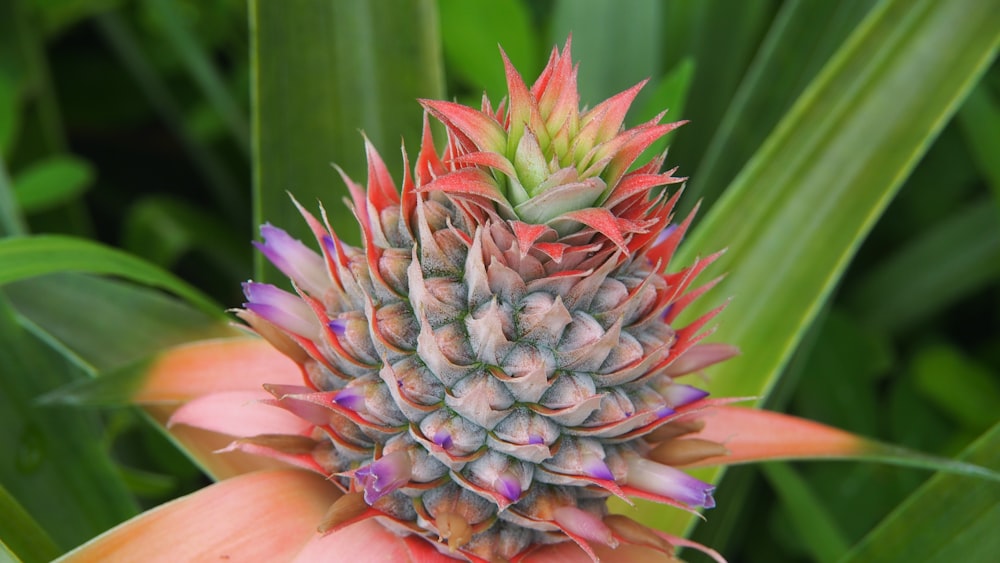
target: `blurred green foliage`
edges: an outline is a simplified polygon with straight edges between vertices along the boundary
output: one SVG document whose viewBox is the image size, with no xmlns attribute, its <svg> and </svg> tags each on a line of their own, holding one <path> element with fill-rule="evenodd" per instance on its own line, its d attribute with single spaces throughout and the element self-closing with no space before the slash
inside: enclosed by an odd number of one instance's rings
<svg viewBox="0 0 1000 563">
<path fill-rule="evenodd" d="M 82 237 L 124 250 L 172 272 L 229 307 L 241 303 L 239 283 L 252 273 L 252 80 L 248 6 L 242 0 L 4 0 L 0 13 L 0 234 L 48 233 Z M 768 405 L 886 441 L 946 456 L 956 455 L 1000 418 L 1000 73 L 994 64 L 929 148 L 863 245 L 783 376 Z M 592 103 L 644 79 L 651 79 L 629 120 L 637 124 L 668 105 L 668 118 L 693 120 L 672 136 L 668 163 L 690 178 L 684 204 L 710 206 L 755 153 L 794 101 L 877 2 L 870 0 L 827 2 L 765 0 L 725 1 L 506 0 L 499 2 L 438 1 L 425 3 L 438 29 L 443 75 L 412 86 L 434 97 L 443 78 L 447 97 L 477 101 L 485 88 L 495 102 L 504 93 L 498 43 L 530 82 L 541 69 L 553 45 L 562 45 L 571 31 L 583 102 Z M 0 470 L 0 484 L 65 550 L 136 511 L 191 490 L 203 483 L 196 470 L 132 410 L 64 412 L 32 402 L 40 395 L 91 373 L 141 358 L 89 343 L 67 303 L 96 296 L 79 315 L 109 315 L 115 303 L 126 303 L 150 319 L 140 326 L 172 343 L 205 331 L 199 312 L 161 295 L 138 295 L 122 282 L 86 277 L 77 296 L 22 282 L 0 291 L 0 401 L 6 426 L 2 456 L 17 459 L 74 442 L 74 469 L 60 472 L 49 457 L 37 461 L 44 471 L 26 480 Z M 734 471 L 719 490 L 720 506 L 694 534 L 736 561 L 827 561 L 856 544 L 927 478 L 926 472 L 859 464 L 820 463 Z M 321 144 L 316 151 L 358 177 L 363 168 L 359 130 L 369 131 L 381 153 L 396 157 L 398 139 L 370 116 L 344 111 L 337 126 L 358 140 L 350 150 Z M 53 504 L 55 494 L 83 499 L 77 509 L 100 503 L 87 496 L 87 478 L 102 482 L 106 501 L 86 518 Z M 326 208 L 339 213 L 345 190 L 333 170 L 321 168 Z M 392 110 L 419 125 L 420 107 L 413 101 Z M 61 425 L 74 431 L 51 442 L 43 430 Z M 126 346 L 154 350 L 156 342 L 135 338 Z M 60 356 L 36 352 L 48 346 L 59 348 Z M 383 41 L 376 26 L 369 41 Z M 381 75 L 367 68 L 373 85 Z"/>
</svg>

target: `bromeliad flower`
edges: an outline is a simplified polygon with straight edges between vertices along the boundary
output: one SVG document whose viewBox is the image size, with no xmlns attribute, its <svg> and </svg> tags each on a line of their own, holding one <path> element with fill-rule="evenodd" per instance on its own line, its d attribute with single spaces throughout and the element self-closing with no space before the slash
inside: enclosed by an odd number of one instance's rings
<svg viewBox="0 0 1000 563">
<path fill-rule="evenodd" d="M 428 125 L 413 169 L 405 167 L 401 191 L 370 144 L 366 189 L 344 176 L 364 239 L 359 249 L 341 242 L 322 214 L 320 220 L 300 207 L 316 238 L 319 254 L 271 224 L 261 227 L 260 251 L 291 280 L 294 292 L 252 281 L 244 285 L 247 302 L 237 315 L 262 337 L 196 344 L 173 351 L 154 369 L 138 399 L 142 402 L 183 401 L 173 413 L 157 411 L 185 443 L 204 453 L 209 431 L 230 437 L 221 454 L 201 458 L 222 477 L 261 466 L 239 453 L 270 458 L 298 468 L 243 475 L 151 512 L 71 554 L 78 559 L 170 553 L 170 558 L 251 555 L 258 558 L 351 559 L 371 549 L 409 559 L 530 560 L 557 556 L 630 560 L 673 557 L 674 547 L 688 543 L 608 511 L 607 499 L 640 497 L 689 511 L 714 507 L 713 488 L 680 467 L 802 454 L 842 454 L 858 450 L 860 442 L 844 433 L 773 414 L 722 406 L 735 399 L 713 398 L 683 378 L 737 353 L 730 345 L 700 343 L 719 308 L 681 327 L 676 318 L 713 284 L 693 285 L 715 254 L 670 274 L 666 270 L 691 218 L 676 221 L 672 211 L 679 193 L 665 188 L 683 180 L 661 170 L 663 156 L 636 165 L 638 155 L 679 124 L 656 120 L 624 130 L 624 117 L 641 84 L 581 113 L 568 43 L 529 89 L 505 58 L 509 96 L 495 111 L 487 99 L 480 111 L 449 102 L 423 101 L 426 110 L 445 125 L 449 137 L 442 153 L 435 150 Z M 149 540 L 164 548 L 151 553 Z"/>
</svg>

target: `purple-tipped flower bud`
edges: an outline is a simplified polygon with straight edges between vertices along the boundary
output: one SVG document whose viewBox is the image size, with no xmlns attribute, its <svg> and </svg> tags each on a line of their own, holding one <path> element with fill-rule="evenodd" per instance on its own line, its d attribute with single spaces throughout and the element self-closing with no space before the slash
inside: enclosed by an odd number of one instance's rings
<svg viewBox="0 0 1000 563">
<path fill-rule="evenodd" d="M 347 327 L 347 321 L 343 319 L 333 319 L 327 322 L 327 327 L 335 334 L 339 336 L 344 335 L 346 331 Z"/>
<path fill-rule="evenodd" d="M 708 396 L 709 392 L 689 385 L 674 383 L 664 389 L 664 397 L 668 403 L 674 408 L 682 407 L 702 399 Z"/>
<path fill-rule="evenodd" d="M 243 289 L 248 301 L 244 306 L 249 310 L 282 329 L 307 338 L 317 338 L 320 326 L 313 312 L 302 299 L 273 285 L 253 282 L 244 282 Z"/>
<path fill-rule="evenodd" d="M 661 244 L 667 240 L 676 230 L 679 226 L 675 223 L 671 223 L 662 230 L 657 237 L 653 246 Z"/>
<path fill-rule="evenodd" d="M 337 246 L 335 242 L 333 237 L 329 235 L 324 235 L 321 241 L 324 251 L 330 256 L 336 256 L 338 251 Z"/>
<path fill-rule="evenodd" d="M 378 499 L 406 485 L 411 477 L 410 457 L 403 449 L 386 455 L 370 464 L 357 470 L 353 476 L 363 485 L 365 501 L 370 505 L 374 504 Z"/>
<path fill-rule="evenodd" d="M 672 415 L 676 412 L 674 409 L 667 406 L 662 406 L 656 410 L 657 419 L 662 419 Z"/>
<path fill-rule="evenodd" d="M 446 430 L 442 429 L 435 434 L 433 439 L 434 443 L 445 450 L 451 449 L 453 445 L 453 440 L 450 433 Z"/>
<path fill-rule="evenodd" d="M 267 223 L 259 227 L 264 243 L 254 242 L 254 246 L 260 250 L 275 266 L 290 278 L 300 287 L 313 296 L 321 297 L 329 287 L 331 283 L 324 260 L 315 252 L 283 230 Z"/>
<path fill-rule="evenodd" d="M 365 397 L 363 389 L 359 387 L 346 387 L 338 391 L 333 401 L 338 405 L 356 412 L 364 411 L 365 403 Z"/>
<path fill-rule="evenodd" d="M 675 304 L 676 303 L 671 303 L 665 307 L 661 315 L 662 319 L 667 320 L 670 316 L 674 308 Z"/>
<path fill-rule="evenodd" d="M 516 476 L 509 472 L 503 472 L 498 474 L 493 484 L 494 489 L 503 496 L 513 502 L 519 499 L 522 492 L 520 482 Z"/>
<path fill-rule="evenodd" d="M 582 465 L 583 473 L 591 477 L 604 480 L 614 481 L 615 477 L 605 462 L 599 457 L 591 453 L 588 453 L 583 455 Z"/>
<path fill-rule="evenodd" d="M 715 487 L 674 468 L 636 456 L 631 456 L 627 462 L 627 484 L 641 490 L 673 499 L 695 507 L 711 508 L 716 505 L 711 494 Z"/>
</svg>

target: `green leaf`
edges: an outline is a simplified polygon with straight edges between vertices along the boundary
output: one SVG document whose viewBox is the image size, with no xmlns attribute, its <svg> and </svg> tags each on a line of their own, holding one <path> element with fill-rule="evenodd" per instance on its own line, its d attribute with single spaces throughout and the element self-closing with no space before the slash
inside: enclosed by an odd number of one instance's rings
<svg viewBox="0 0 1000 563">
<path fill-rule="evenodd" d="M 958 421 L 966 428 L 981 432 L 996 422 L 1000 411 L 1000 386 L 995 375 L 986 366 L 966 357 L 956 348 L 944 344 L 922 349 L 913 360 L 912 370 L 918 388 L 927 400 Z"/>
<path fill-rule="evenodd" d="M 99 372 L 116 369 L 148 357 L 163 349 L 195 340 L 232 335 L 234 331 L 214 315 L 210 316 L 158 291 L 121 281 L 81 274 L 61 273 L 7 284 L 4 289 L 15 309 L 31 323 L 31 330 L 92 371 Z"/>
<path fill-rule="evenodd" d="M 27 226 L 22 215 L 8 177 L 5 165 L 2 158 L 0 158 L 0 237 L 4 236 L 21 235 L 27 233 Z"/>
<path fill-rule="evenodd" d="M 177 485 L 177 479 L 170 475 L 166 475 L 124 466 L 120 466 L 119 470 L 125 483 L 134 494 L 144 497 L 161 497 L 169 493 L 175 489 Z"/>
<path fill-rule="evenodd" d="M 121 407 L 130 405 L 135 395 L 142 387 L 147 378 L 151 361 L 144 359 L 124 366 L 96 373 L 96 377 L 75 381 L 37 397 L 38 404 L 48 406 L 97 407 Z"/>
<path fill-rule="evenodd" d="M 776 463 L 763 465 L 762 470 L 772 488 L 778 495 L 784 508 L 789 512 L 797 535 L 811 555 L 813 560 L 819 562 L 833 562 L 849 549 L 849 545 L 833 518 L 826 510 L 805 481 L 788 464 Z"/>
<path fill-rule="evenodd" d="M 904 331 L 961 299 L 986 286 L 1000 275 L 1000 232 L 995 205 L 981 200 L 968 205 L 940 221 L 868 272 L 848 296 L 848 305 L 863 322 L 877 329 L 892 332 Z"/>
<path fill-rule="evenodd" d="M 245 233 L 235 233 L 224 224 L 218 221 L 218 217 L 201 207 L 173 198 L 158 196 L 150 196 L 139 201 L 130 209 L 125 221 L 121 246 L 127 251 L 140 255 L 164 268 L 172 268 L 184 254 L 196 251 L 204 253 L 211 263 L 236 281 L 246 278 L 250 262 L 250 247 Z"/>
<path fill-rule="evenodd" d="M 56 35 L 86 19 L 98 14 L 114 9 L 123 4 L 125 0 L 29 0 L 36 17 L 40 20 L 41 25 L 47 35 Z"/>
<path fill-rule="evenodd" d="M 637 124 L 650 120 L 664 110 L 668 110 L 665 120 L 672 121 L 683 119 L 685 106 L 688 97 L 695 68 L 694 60 L 686 57 L 676 65 L 651 86 L 651 97 L 632 121 Z"/>
<path fill-rule="evenodd" d="M 95 26 L 118 59 L 135 81 L 151 105 L 181 144 L 188 156 L 205 180 L 211 193 L 225 214 L 234 222 L 241 220 L 246 201 L 240 184 L 215 151 L 189 129 L 180 105 L 173 95 L 147 55 L 143 52 L 138 39 L 126 20 L 115 12 L 105 12 L 94 18 Z"/>
<path fill-rule="evenodd" d="M 995 533 L 1000 524 L 1000 484 L 969 477 L 942 474 L 934 477 L 909 498 L 868 535 L 843 559 L 842 563 L 878 561 L 920 561 L 925 562 L 990 561 L 1000 552 L 1000 536 Z M 965 461 L 1000 470 L 1000 422 L 971 446 L 961 457 Z"/>
<path fill-rule="evenodd" d="M 19 117 L 19 145 L 31 140 L 33 149 L 41 149 L 42 154 L 64 150 L 66 142 L 60 119 L 58 103 L 51 80 L 43 40 L 37 28 L 33 10 L 28 0 L 8 0 L 0 4 L 0 72 L 15 84 L 21 104 L 22 113 Z"/>
<path fill-rule="evenodd" d="M 439 5 L 443 51 L 450 67 L 475 88 L 474 95 L 478 98 L 483 90 L 498 101 L 506 92 L 505 74 L 497 45 L 502 47 L 511 61 L 529 84 L 539 71 L 539 48 L 529 14 L 522 1 L 485 2 L 469 2 L 465 0 L 441 0 Z"/>
<path fill-rule="evenodd" d="M 20 326 L 15 313 L 4 299 L 0 298 L 0 364 L 3 368 L 0 386 L 0 450 L 0 482 L 53 537 L 63 549 L 76 545 L 137 513 L 137 507 L 102 447 L 99 421 L 96 413 L 62 408 L 43 408 L 34 403 L 36 397 L 83 375 L 78 368 L 62 359 Z"/>
<path fill-rule="evenodd" d="M 554 6 L 551 24 L 550 43 L 561 45 L 568 35 L 572 34 L 574 59 L 582 61 L 578 81 L 581 103 L 591 107 L 611 95 L 631 87 L 640 81 L 660 74 L 660 51 L 659 46 L 663 17 L 663 3 L 656 0 L 635 0 L 625 3 L 614 0 L 558 0 Z"/>
<path fill-rule="evenodd" d="M 838 308 L 834 308 L 822 319 L 818 319 L 814 327 L 819 333 L 802 369 L 801 380 L 793 400 L 794 410 L 799 415 L 859 434 L 873 436 L 879 432 L 879 396 L 873 393 L 857 393 L 858 389 L 871 388 L 878 384 L 878 377 L 892 366 L 893 358 L 890 343 L 878 333 L 862 326 L 853 318 Z"/>
<path fill-rule="evenodd" d="M 75 199 L 88 189 L 94 180 L 94 169 L 86 160 L 67 155 L 50 157 L 35 163 L 14 178 L 14 191 L 21 209 L 26 213 L 42 211 L 56 207 Z"/>
<path fill-rule="evenodd" d="M 844 0 L 836 2 L 791 1 L 783 4 L 735 93 L 694 174 L 685 197 L 690 204 L 702 198 L 713 202 L 766 138 L 784 114 L 875 2 L 871 0 Z"/>
<path fill-rule="evenodd" d="M 710 386 L 716 395 L 766 395 L 808 324 L 824 302 L 861 241 L 923 151 L 992 58 L 998 37 L 992 24 L 1000 22 L 1000 13 L 985 9 L 975 0 L 948 2 L 887 0 L 868 18 L 807 91 L 682 247 L 678 263 L 690 263 L 695 253 L 730 247 L 713 269 L 729 273 L 711 293 L 716 299 L 702 299 L 698 306 L 703 311 L 715 305 L 722 296 L 736 297 L 724 314 L 717 339 L 739 344 L 743 355 L 716 368 Z M 929 58 L 925 50 L 933 48 L 935 55 Z"/>
<path fill-rule="evenodd" d="M 310 209 L 318 199 L 326 203 L 333 225 L 355 225 L 355 220 L 339 200 L 348 192 L 329 164 L 336 163 L 355 179 L 364 179 L 364 147 L 359 130 L 363 131 L 383 155 L 391 171 L 401 170 L 401 157 L 397 148 L 401 135 L 411 149 L 419 145 L 422 117 L 415 98 L 440 97 L 443 83 L 436 9 L 430 0 L 352 1 L 305 0 L 292 3 L 251 0 L 250 5 L 254 174 L 254 223 L 269 221 L 308 241 L 313 238 L 288 196 L 289 192 Z M 350 242 L 359 241 L 356 227 L 337 233 Z M 256 279 L 263 279 L 263 259 L 258 256 Z"/>
<path fill-rule="evenodd" d="M 219 318 L 224 318 L 221 307 L 199 291 L 173 275 L 127 253 L 86 240 L 56 235 L 39 235 L 37 236 L 12 238 L 0 240 L 0 285 L 34 276 L 67 271 L 117 275 L 141 283 L 168 290 L 185 299 L 202 310 Z"/>
<path fill-rule="evenodd" d="M 735 93 L 771 20 L 774 3 L 766 0 L 746 0 L 735 2 L 727 0 L 703 0 L 695 2 L 665 2 L 662 12 L 662 32 L 658 38 L 661 45 L 661 70 L 669 69 L 685 58 L 691 58 L 696 65 L 685 117 L 692 120 L 692 125 L 680 131 L 672 144 L 668 165 L 681 165 L 680 174 L 686 176 L 692 173 L 705 154 L 706 149 Z"/>
<path fill-rule="evenodd" d="M 212 63 L 204 49 L 197 40 L 182 18 L 175 1 L 171 0 L 147 0 L 152 12 L 162 26 L 167 40 L 183 61 L 184 66 L 201 91 L 221 117 L 226 125 L 233 140 L 247 157 L 250 152 L 249 126 L 247 117 L 227 89 L 218 71 Z"/>
<path fill-rule="evenodd" d="M 12 78 L 0 70 L 0 156 L 10 154 L 19 131 L 21 122 L 20 103 L 18 90 Z"/>
<path fill-rule="evenodd" d="M 1000 159 L 995 158 L 1000 152 L 1000 105 L 984 83 L 971 92 L 958 114 L 958 119 L 977 165 L 993 191 L 995 201 L 1000 205 Z"/>
<path fill-rule="evenodd" d="M 28 563 L 42 563 L 50 561 L 59 555 L 61 551 L 45 531 L 4 487 L 0 486 L 0 542 L 10 551 L 11 555 L 16 554 L 16 559 Z"/>
<path fill-rule="evenodd" d="M 683 120 L 685 108 L 695 68 L 693 60 L 688 58 L 683 60 L 651 86 L 649 98 L 635 118 L 631 119 L 636 125 L 652 119 L 664 110 L 669 110 L 663 121 L 667 122 Z M 675 135 L 676 131 L 659 139 L 643 152 L 636 162 L 643 163 L 663 153 Z"/>
<path fill-rule="evenodd" d="M 0 539 L 0 563 L 20 563 L 23 561 L 16 556 L 14 552 Z"/>
<path fill-rule="evenodd" d="M 694 254 L 730 247 L 714 269 L 730 273 L 698 306 L 702 312 L 726 296 L 736 296 L 722 318 L 716 339 L 740 345 L 743 355 L 711 370 L 710 391 L 719 396 L 766 396 L 809 325 L 836 284 L 855 251 L 904 178 L 994 56 L 1000 27 L 1000 13 L 975 0 L 946 2 L 887 0 L 874 10 L 828 64 L 686 242 L 677 263 L 690 263 Z M 682 528 L 686 517 L 678 515 L 657 523 L 658 527 Z"/>
</svg>

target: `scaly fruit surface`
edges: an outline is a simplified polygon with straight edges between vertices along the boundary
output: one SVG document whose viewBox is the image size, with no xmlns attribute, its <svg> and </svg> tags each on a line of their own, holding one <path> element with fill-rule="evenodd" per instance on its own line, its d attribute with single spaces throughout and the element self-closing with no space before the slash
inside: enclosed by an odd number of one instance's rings
<svg viewBox="0 0 1000 563">
<path fill-rule="evenodd" d="M 274 456 L 321 473 L 344 491 L 322 527 L 331 531 L 370 517 L 398 532 L 426 537 L 448 553 L 473 560 L 515 559 L 539 545 L 572 540 L 593 556 L 590 541 L 613 546 L 623 541 L 672 549 L 662 537 L 624 517 L 607 514 L 606 498 L 637 496 L 690 510 L 713 506 L 712 487 L 673 467 L 726 451 L 718 443 L 673 439 L 698 429 L 685 415 L 720 401 L 677 379 L 736 353 L 732 346 L 698 343 L 715 311 L 679 328 L 675 318 L 710 285 L 692 286 L 712 256 L 669 274 L 667 266 L 691 218 L 675 223 L 671 211 L 680 191 L 667 188 L 684 180 L 661 170 L 663 156 L 638 166 L 635 161 L 647 147 L 681 123 L 659 123 L 663 116 L 628 130 L 622 123 L 642 84 L 581 112 L 569 44 L 560 52 L 554 50 L 545 71 L 529 89 L 504 56 L 509 94 L 496 110 L 486 98 L 480 110 L 444 101 L 422 101 L 427 113 L 445 124 L 448 142 L 439 154 L 427 123 L 415 166 L 406 165 L 400 190 L 370 143 L 366 188 L 345 177 L 364 239 L 361 249 L 342 243 L 326 220 L 302 210 L 321 250 L 319 254 L 272 225 L 264 225 L 259 249 L 292 281 L 296 293 L 248 281 L 242 319 L 303 368 L 303 386 L 272 385 L 273 403 L 311 422 L 305 435 L 268 435 L 236 441 L 232 448 Z"/>
</svg>

